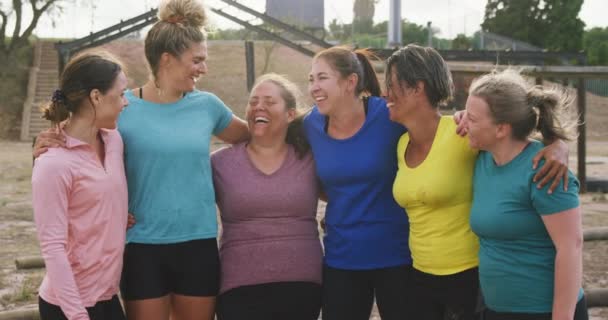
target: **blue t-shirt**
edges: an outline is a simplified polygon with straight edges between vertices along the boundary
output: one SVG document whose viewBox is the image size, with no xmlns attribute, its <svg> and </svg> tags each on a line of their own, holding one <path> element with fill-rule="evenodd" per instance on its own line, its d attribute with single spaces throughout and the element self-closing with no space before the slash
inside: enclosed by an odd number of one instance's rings
<svg viewBox="0 0 608 320">
<path fill-rule="evenodd" d="M 325 264 L 331 267 L 343 269 L 358 270 L 372 269 L 411 264 L 411 259 L 408 244 L 409 227 L 406 213 L 395 201 L 392 195 L 392 186 L 397 170 L 395 152 L 399 138 L 405 131 L 404 127 L 390 121 L 385 100 L 371 96 L 368 101 L 368 111 L 365 122 L 356 134 L 346 139 L 334 139 L 325 132 L 326 117 L 319 113 L 316 105 L 304 120 L 304 129 L 312 150 L 316 164 L 316 170 L 328 199 L 326 211 L 326 234 L 324 238 L 325 254 Z"/>
<path fill-rule="evenodd" d="M 578 192 L 579 182 L 570 171 L 568 191 L 563 191 L 563 181 L 551 195 L 547 193 L 548 185 L 539 190 L 532 181 L 537 170 L 532 170 L 532 159 L 543 147 L 542 143 L 533 140 L 517 157 L 505 165 L 497 166 L 490 152 L 480 152 L 474 172 L 474 192 L 471 213 L 471 228 L 480 238 L 479 267 L 480 284 L 485 302 L 490 309 L 499 312 L 530 313 L 547 313 L 552 311 L 556 249 L 542 220 L 542 216 L 565 211 L 579 206 Z M 582 297 L 582 289 L 578 297 Z"/>
<path fill-rule="evenodd" d="M 217 236 L 217 225 L 215 199 L 211 173 L 209 147 L 211 136 L 220 133 L 228 126 L 232 118 L 232 113 L 219 98 L 210 93 L 194 90 L 177 102 L 169 104 L 158 104 L 145 101 L 133 95 L 130 90 L 125 93 L 130 105 L 120 114 L 118 127 L 124 142 L 125 167 L 129 194 L 129 212 L 135 215 L 136 223 L 127 233 L 127 242 L 158 244 L 176 243 L 197 239 L 213 238 Z"/>
</svg>

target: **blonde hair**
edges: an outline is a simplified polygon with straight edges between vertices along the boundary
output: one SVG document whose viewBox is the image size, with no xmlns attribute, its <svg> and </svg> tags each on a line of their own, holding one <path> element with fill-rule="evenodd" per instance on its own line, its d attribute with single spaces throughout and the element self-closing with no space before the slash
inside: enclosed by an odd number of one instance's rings
<svg viewBox="0 0 608 320">
<path fill-rule="evenodd" d="M 574 99 L 564 90 L 554 87 L 548 88 L 538 85 L 532 85 L 523 78 L 518 71 L 508 69 L 501 72 L 494 72 L 475 79 L 470 86 L 469 94 L 484 99 L 489 107 L 491 115 L 496 123 L 511 124 L 513 137 L 519 140 L 525 140 L 535 131 L 541 134 L 543 139 L 549 143 L 558 139 L 565 140 L 570 140 L 576 137 L 577 116 L 573 111 L 572 107 Z"/>
<path fill-rule="evenodd" d="M 204 27 L 207 22 L 207 13 L 202 3 L 196 0 L 163 0 L 160 5 L 158 11 L 158 20 L 148 32 L 145 41 L 145 55 L 153 75 L 157 75 L 160 59 L 163 53 L 168 53 L 176 57 L 178 57 L 194 43 L 204 42 L 207 37 Z"/>
<path fill-rule="evenodd" d="M 257 79 L 252 89 L 252 92 L 260 85 L 264 83 L 272 83 L 278 87 L 282 98 L 285 102 L 286 109 L 296 109 L 296 117 L 289 125 L 285 141 L 293 146 L 299 158 L 301 158 L 309 151 L 310 147 L 305 137 L 303 130 L 303 121 L 304 113 L 299 110 L 300 105 L 299 101 L 302 95 L 298 87 L 285 76 L 274 73 L 269 73 L 263 75 Z"/>
</svg>

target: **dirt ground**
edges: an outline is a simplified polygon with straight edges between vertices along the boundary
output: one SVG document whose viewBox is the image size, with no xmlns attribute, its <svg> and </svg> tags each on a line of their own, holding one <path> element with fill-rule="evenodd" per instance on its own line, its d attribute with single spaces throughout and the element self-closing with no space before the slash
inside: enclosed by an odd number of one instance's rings
<svg viewBox="0 0 608 320">
<path fill-rule="evenodd" d="M 19 257 L 40 255 L 32 219 L 30 179 L 31 175 L 31 144 L 22 142 L 0 141 L 0 311 L 34 307 L 36 302 L 36 292 L 43 275 L 44 270 L 16 270 L 14 260 Z M 220 43 L 209 42 L 209 73 L 200 83 L 201 88 L 215 93 L 238 114 L 242 115 L 247 97 L 247 91 L 245 83 L 244 48 L 242 42 Z M 608 125 L 608 99 L 589 95 L 587 99 L 588 105 L 588 113 L 587 172 L 588 176 L 599 178 L 608 179 Z M 256 44 L 256 70 L 259 75 L 263 70 L 286 74 L 305 92 L 310 59 L 283 46 L 273 47 L 269 44 Z M 585 243 L 584 252 L 584 288 L 608 288 L 608 243 L 603 241 Z M 141 44 L 117 41 L 105 46 L 125 60 L 127 71 L 131 77 L 130 88 L 142 85 L 147 77 L 147 71 L 142 58 L 143 54 Z M 608 226 L 608 195 L 600 193 L 581 195 L 584 212 L 583 221 L 584 227 Z M 608 308 L 598 308 L 589 310 L 593 320 L 608 319 Z M 576 170 L 576 144 L 571 144 L 571 168 Z M 380 319 L 376 310 L 370 319 Z M 319 217 L 324 215 L 324 206 L 320 206 Z"/>
<path fill-rule="evenodd" d="M 14 261 L 17 257 L 34 256 L 40 254 L 36 238 L 34 225 L 32 219 L 30 178 L 31 174 L 31 149 L 29 143 L 6 141 L 0 141 L 0 211 L 0 311 L 15 309 L 34 307 L 36 302 L 36 292 L 43 275 L 43 270 L 17 270 Z M 584 254 L 584 288 L 608 288 L 608 243 L 603 241 L 585 243 Z M 583 225 L 587 227 L 608 226 L 608 199 L 605 194 L 595 193 L 581 196 L 584 210 Z M 595 177 L 602 177 L 608 179 L 608 158 L 604 153 L 608 148 L 608 142 L 589 144 L 598 147 L 598 153 L 603 155 L 593 157 L 594 161 L 588 161 L 587 172 L 594 172 Z M 593 320 L 608 319 L 608 308 L 590 310 Z M 320 206 L 319 217 L 324 214 L 324 206 Z M 379 319 L 375 311 L 371 319 Z M 595 148 L 588 153 L 594 154 Z"/>
</svg>

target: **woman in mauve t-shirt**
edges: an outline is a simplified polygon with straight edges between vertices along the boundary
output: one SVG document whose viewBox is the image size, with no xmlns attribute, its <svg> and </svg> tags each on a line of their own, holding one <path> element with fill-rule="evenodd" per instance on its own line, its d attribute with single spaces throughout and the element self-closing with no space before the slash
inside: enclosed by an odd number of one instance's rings
<svg viewBox="0 0 608 320">
<path fill-rule="evenodd" d="M 293 83 L 276 74 L 268 74 L 259 79 L 250 96 L 246 111 L 246 118 L 251 136 L 249 141 L 218 150 L 211 157 L 214 185 L 223 228 L 220 244 L 221 282 L 217 310 L 220 320 L 245 319 L 295 319 L 310 320 L 318 318 L 321 304 L 321 288 L 322 250 L 317 229 L 316 212 L 319 192 L 312 155 L 299 132 L 299 121 L 296 110 L 297 89 Z"/>
</svg>

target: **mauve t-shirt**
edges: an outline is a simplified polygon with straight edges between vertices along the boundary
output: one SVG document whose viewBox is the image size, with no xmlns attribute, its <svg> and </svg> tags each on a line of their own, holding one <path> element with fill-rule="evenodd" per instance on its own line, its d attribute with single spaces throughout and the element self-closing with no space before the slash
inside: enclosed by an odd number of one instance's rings
<svg viewBox="0 0 608 320">
<path fill-rule="evenodd" d="M 291 145 L 281 166 L 273 174 L 268 175 L 259 170 L 250 159 L 246 150 L 246 142 L 221 149 L 212 154 L 211 159 L 217 204 L 220 210 L 223 229 L 220 242 L 221 282 L 220 294 L 241 286 L 290 281 L 321 283 L 322 251 L 318 233 L 316 215 L 319 189 L 311 152 L 299 160 Z"/>
</svg>

